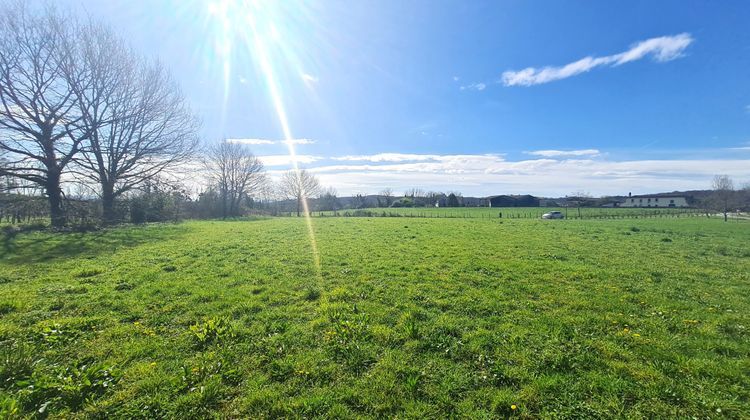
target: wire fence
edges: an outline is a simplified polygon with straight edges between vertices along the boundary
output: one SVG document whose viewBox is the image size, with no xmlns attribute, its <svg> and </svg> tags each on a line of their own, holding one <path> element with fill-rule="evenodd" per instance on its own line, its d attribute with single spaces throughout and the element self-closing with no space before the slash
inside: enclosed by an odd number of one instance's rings
<svg viewBox="0 0 750 420">
<path fill-rule="evenodd" d="M 478 209 L 473 208 L 469 209 L 443 210 L 439 211 L 428 209 L 423 210 L 413 209 L 390 210 L 380 209 L 366 209 L 311 212 L 310 217 L 384 217 L 418 218 L 474 219 L 542 219 L 544 214 L 554 211 L 560 211 L 562 218 L 574 220 L 609 219 L 638 219 L 708 217 L 706 211 L 701 209 L 688 208 L 682 209 L 623 209 L 571 208 L 566 210 L 534 209 L 500 209 L 492 210 L 488 208 Z M 297 216 L 296 212 L 280 213 L 281 216 L 293 217 Z"/>
</svg>

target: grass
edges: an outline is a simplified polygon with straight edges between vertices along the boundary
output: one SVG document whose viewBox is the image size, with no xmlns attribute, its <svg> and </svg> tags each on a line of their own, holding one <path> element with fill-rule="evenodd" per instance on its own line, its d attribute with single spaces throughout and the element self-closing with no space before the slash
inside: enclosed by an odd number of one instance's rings
<svg viewBox="0 0 750 420">
<path fill-rule="evenodd" d="M 89 233 L 22 233 L 7 239 L 0 250 L 0 418 L 26 417 L 38 413 L 54 418 L 113 418 L 406 417 L 533 418 L 546 417 L 750 417 L 750 250 L 750 224 L 697 218 L 563 221 L 476 219 L 322 218 L 313 219 L 320 266 L 315 266 L 305 221 L 294 217 L 248 221 L 204 222 L 120 228 Z"/>
<path fill-rule="evenodd" d="M 653 218 L 676 217 L 699 217 L 705 215 L 699 209 L 687 208 L 606 208 L 584 207 L 580 208 L 526 207 L 506 207 L 500 208 L 478 207 L 439 208 L 433 207 L 417 207 L 413 208 L 390 208 L 348 209 L 336 211 L 313 212 L 313 216 L 331 216 L 335 215 L 344 216 L 385 216 L 392 217 L 396 216 L 430 218 L 476 218 L 493 219 L 497 218 L 512 219 L 540 219 L 543 214 L 552 211 L 559 211 L 567 215 L 567 219 L 603 219 L 626 218 Z"/>
</svg>

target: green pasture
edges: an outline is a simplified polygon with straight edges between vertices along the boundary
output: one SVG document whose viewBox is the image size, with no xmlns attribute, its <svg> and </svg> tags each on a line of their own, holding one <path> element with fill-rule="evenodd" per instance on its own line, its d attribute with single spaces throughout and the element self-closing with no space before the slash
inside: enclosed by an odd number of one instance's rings
<svg viewBox="0 0 750 420">
<path fill-rule="evenodd" d="M 280 417 L 385 418 L 749 418 L 750 413 L 750 223 L 696 217 L 545 221 L 536 219 L 484 218 L 312 218 L 312 240 L 306 219 L 288 217 L 122 227 L 86 233 L 6 233 L 0 240 L 0 418 L 276 418 Z M 497 212 L 493 209 L 465 209 L 469 212 Z"/>
</svg>

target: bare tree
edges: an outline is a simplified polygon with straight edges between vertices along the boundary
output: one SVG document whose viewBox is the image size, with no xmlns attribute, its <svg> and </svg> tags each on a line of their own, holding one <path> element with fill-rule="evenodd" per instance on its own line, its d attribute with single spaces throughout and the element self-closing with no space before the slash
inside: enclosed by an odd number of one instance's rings
<svg viewBox="0 0 750 420">
<path fill-rule="evenodd" d="M 406 190 L 404 194 L 405 197 L 409 197 L 413 199 L 416 198 L 421 198 L 425 197 L 425 193 L 422 189 L 418 188 L 413 188 Z"/>
<path fill-rule="evenodd" d="M 312 174 L 303 169 L 301 170 L 292 170 L 287 172 L 282 175 L 279 186 L 281 194 L 289 199 L 295 199 L 297 206 L 297 216 L 299 217 L 303 201 L 318 194 L 320 190 L 320 185 L 316 177 Z"/>
<path fill-rule="evenodd" d="M 78 82 L 79 75 L 70 71 L 73 58 L 70 54 L 76 23 L 48 7 L 35 16 L 20 2 L 5 8 L 0 19 L 0 148 L 6 152 L 8 164 L 0 168 L 0 175 L 9 175 L 38 185 L 43 188 L 48 199 L 51 222 L 55 228 L 66 224 L 61 183 L 63 173 L 79 151 L 81 144 L 89 135 L 88 131 L 81 128 L 77 94 L 71 85 Z"/>
<path fill-rule="evenodd" d="M 205 160 L 205 164 L 212 187 L 216 188 L 220 198 L 223 218 L 240 215 L 240 207 L 242 200 L 257 194 L 263 193 L 267 181 L 262 163 L 250 150 L 247 146 L 240 144 L 223 141 L 212 145 L 208 150 Z"/>
<path fill-rule="evenodd" d="M 723 213 L 725 223 L 728 219 L 728 214 L 730 210 L 732 201 L 734 194 L 734 185 L 732 180 L 726 175 L 715 175 L 712 181 L 712 185 L 713 193 L 711 197 L 711 201 L 715 209 Z"/>
<path fill-rule="evenodd" d="M 78 174 L 100 185 L 104 223 L 115 221 L 114 203 L 117 198 L 190 160 L 196 150 L 199 122 L 188 107 L 182 94 L 169 75 L 159 63 L 148 63 L 133 52 L 109 29 L 99 24 L 89 24 L 80 33 L 80 51 L 76 65 L 80 67 L 79 73 L 85 74 L 86 85 L 74 84 L 82 112 L 82 122 L 91 135 L 82 145 L 82 152 L 76 160 L 81 169 Z"/>
<path fill-rule="evenodd" d="M 393 191 L 391 188 L 386 188 L 381 191 L 380 191 L 379 195 L 383 197 L 385 201 L 385 207 L 390 207 L 394 200 L 393 199 L 394 196 Z"/>
<path fill-rule="evenodd" d="M 318 209 L 324 211 L 335 211 L 339 209 L 339 204 L 337 196 L 337 192 L 334 187 L 329 187 L 321 190 L 320 194 L 318 198 Z"/>
</svg>

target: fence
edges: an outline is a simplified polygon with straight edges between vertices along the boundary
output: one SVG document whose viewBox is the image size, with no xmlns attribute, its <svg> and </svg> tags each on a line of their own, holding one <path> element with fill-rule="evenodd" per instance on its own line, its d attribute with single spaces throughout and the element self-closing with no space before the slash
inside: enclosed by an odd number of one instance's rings
<svg viewBox="0 0 750 420">
<path fill-rule="evenodd" d="M 316 217 L 391 217 L 412 218 L 483 219 L 541 219 L 542 215 L 552 210 L 548 209 L 524 210 L 505 209 L 494 211 L 488 208 L 472 209 L 446 210 L 437 211 L 433 210 L 417 210 L 401 211 L 371 209 L 316 212 L 311 212 L 309 216 Z M 583 208 L 579 209 L 557 210 L 562 212 L 566 219 L 579 220 L 606 219 L 638 219 L 671 218 L 706 217 L 705 211 L 700 209 L 614 209 L 608 210 L 593 208 Z M 296 216 L 296 212 L 287 212 L 279 214 L 283 216 L 292 217 Z"/>
</svg>

